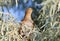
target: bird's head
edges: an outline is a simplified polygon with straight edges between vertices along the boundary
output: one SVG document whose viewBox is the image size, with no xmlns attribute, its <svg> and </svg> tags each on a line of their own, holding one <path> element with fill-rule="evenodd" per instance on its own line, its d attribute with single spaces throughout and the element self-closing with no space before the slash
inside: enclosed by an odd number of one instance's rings
<svg viewBox="0 0 60 41">
<path fill-rule="evenodd" d="M 31 15 L 33 11 L 33 9 L 31 8 L 27 8 L 25 12 L 25 15 L 23 20 L 21 21 L 26 20 L 31 20 Z"/>
<path fill-rule="evenodd" d="M 31 15 L 33 11 L 33 9 L 31 8 L 26 9 L 26 12 L 24 12 L 28 15 Z"/>
</svg>

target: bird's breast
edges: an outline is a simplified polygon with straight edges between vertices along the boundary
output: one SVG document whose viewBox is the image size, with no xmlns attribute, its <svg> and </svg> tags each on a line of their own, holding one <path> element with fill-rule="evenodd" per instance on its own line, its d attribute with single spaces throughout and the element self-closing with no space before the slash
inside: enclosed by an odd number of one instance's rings
<svg viewBox="0 0 60 41">
<path fill-rule="evenodd" d="M 23 21 L 21 24 L 22 32 L 23 30 L 24 35 L 27 35 L 32 31 L 33 27 L 33 22 L 29 21 Z M 20 32 L 21 32 L 21 31 L 20 30 Z"/>
</svg>

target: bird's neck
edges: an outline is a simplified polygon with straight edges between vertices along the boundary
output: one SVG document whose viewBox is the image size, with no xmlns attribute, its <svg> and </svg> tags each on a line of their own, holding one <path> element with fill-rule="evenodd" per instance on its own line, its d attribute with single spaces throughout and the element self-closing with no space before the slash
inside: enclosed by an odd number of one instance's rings
<svg viewBox="0 0 60 41">
<path fill-rule="evenodd" d="M 31 20 L 31 14 L 27 14 L 25 17 L 25 19 Z"/>
<path fill-rule="evenodd" d="M 31 18 L 31 14 L 26 14 L 25 17 L 26 20 L 33 20 Z"/>
</svg>

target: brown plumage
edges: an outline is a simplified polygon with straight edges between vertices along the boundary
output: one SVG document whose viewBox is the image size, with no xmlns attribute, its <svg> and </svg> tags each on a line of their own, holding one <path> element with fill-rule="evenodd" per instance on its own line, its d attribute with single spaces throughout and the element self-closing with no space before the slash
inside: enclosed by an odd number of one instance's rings
<svg viewBox="0 0 60 41">
<path fill-rule="evenodd" d="M 32 8 L 28 8 L 25 13 L 25 16 L 21 23 L 21 25 L 19 31 L 18 31 L 21 36 L 24 37 L 29 37 L 29 36 L 32 31 L 34 27 L 34 24 L 32 23 L 34 23 L 32 19 L 31 18 L 32 10 L 33 12 Z"/>
</svg>

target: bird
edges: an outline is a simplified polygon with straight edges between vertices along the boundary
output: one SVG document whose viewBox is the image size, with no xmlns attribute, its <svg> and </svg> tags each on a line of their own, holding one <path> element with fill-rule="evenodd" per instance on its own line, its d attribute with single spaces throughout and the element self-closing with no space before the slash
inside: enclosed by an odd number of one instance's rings
<svg viewBox="0 0 60 41">
<path fill-rule="evenodd" d="M 22 37 L 29 37 L 29 36 L 33 30 L 34 28 L 34 23 L 31 17 L 31 15 L 33 11 L 33 9 L 31 8 L 27 8 L 25 12 L 25 15 L 20 24 L 21 24 L 19 29 L 18 32 Z M 28 39 L 28 41 L 29 41 L 29 40 Z"/>
</svg>

